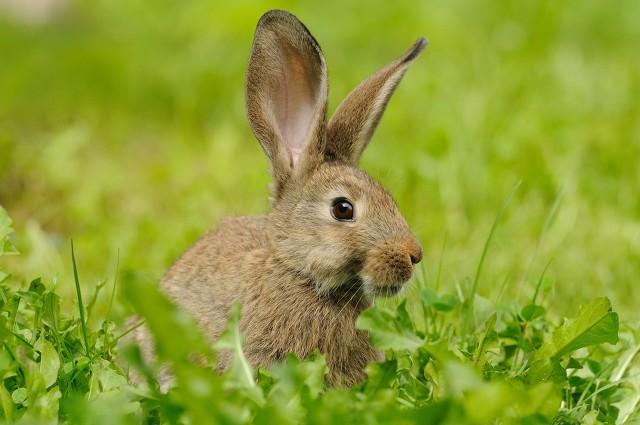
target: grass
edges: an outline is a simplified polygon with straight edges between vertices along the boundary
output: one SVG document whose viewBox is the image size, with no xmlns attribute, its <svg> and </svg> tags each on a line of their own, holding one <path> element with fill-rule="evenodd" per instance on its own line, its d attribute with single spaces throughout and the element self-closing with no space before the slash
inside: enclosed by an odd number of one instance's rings
<svg viewBox="0 0 640 425">
<path fill-rule="evenodd" d="M 408 422 L 463 423 L 539 423 L 633 423 L 638 405 L 638 277 L 640 273 L 640 175 L 640 109 L 639 2 L 624 0 L 614 7 L 592 2 L 382 2 L 208 2 L 199 0 L 153 3 L 143 0 L 98 0 L 89 3 L 70 1 L 60 14 L 41 24 L 27 24 L 0 11 L 0 201 L 17 228 L 10 240 L 22 254 L 2 256 L 2 336 L 0 400 L 6 421 L 66 421 L 74 423 L 174 422 L 187 416 L 192 422 L 282 422 L 292 417 L 310 422 L 391 421 L 401 415 Z M 185 361 L 185 350 L 202 351 L 212 364 L 216 357 L 153 286 L 173 260 L 224 215 L 259 214 L 267 209 L 267 163 L 245 122 L 242 85 L 252 33 L 259 15 L 270 7 L 287 8 L 301 17 L 322 45 L 330 71 L 330 111 L 363 78 L 401 52 L 419 35 L 428 36 L 431 45 L 405 76 L 361 164 L 390 189 L 425 249 L 424 268 L 401 300 L 384 301 L 361 319 L 379 345 L 392 344 L 383 363 L 371 366 L 366 384 L 351 391 L 323 390 L 321 357 L 257 373 L 257 381 L 243 379 L 248 373 L 218 377 Z M 167 346 L 162 358 L 180 368 L 183 385 L 166 396 L 153 389 L 153 366 L 142 363 L 134 348 L 117 347 L 129 330 L 123 320 L 136 311 L 154 324 L 156 337 Z M 609 342 L 578 332 L 573 336 L 587 346 L 565 353 L 553 335 L 565 334 L 577 323 L 589 324 Z M 146 386 L 132 386 L 125 377 L 129 366 L 148 378 Z M 10 253 L 7 218 L 0 217 L 1 252 Z M 170 322 L 186 337 L 184 347 L 173 347 Z M 540 382 L 532 382 L 531 371 L 541 352 L 554 361 L 535 366 Z M 604 296 L 619 315 L 615 345 L 613 319 Z M 243 365 L 233 325 L 227 343 L 234 346 Z M 69 240 L 73 239 L 79 256 L 69 254 Z M 595 321 L 582 322 L 586 310 Z"/>
</svg>

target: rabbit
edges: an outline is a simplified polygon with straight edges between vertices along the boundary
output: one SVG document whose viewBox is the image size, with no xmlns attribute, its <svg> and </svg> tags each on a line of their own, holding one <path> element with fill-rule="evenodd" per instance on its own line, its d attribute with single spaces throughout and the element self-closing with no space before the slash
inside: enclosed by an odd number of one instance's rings
<svg viewBox="0 0 640 425">
<path fill-rule="evenodd" d="M 325 356 L 327 367 L 326 383 L 331 386 L 348 387 L 363 381 L 366 364 L 381 359 L 381 353 L 370 344 L 367 333 L 354 325 L 359 313 L 370 306 L 374 297 L 396 295 L 412 275 L 414 265 L 421 261 L 422 249 L 388 191 L 357 167 L 359 159 L 370 140 L 391 96 L 410 64 L 426 46 L 426 39 L 420 37 L 406 53 L 368 78 L 350 93 L 327 123 L 327 69 L 321 48 L 307 28 L 293 15 L 285 11 L 271 10 L 264 14 L 257 24 L 246 77 L 246 109 L 252 130 L 270 162 L 272 178 L 271 210 L 263 216 L 227 218 L 214 230 L 208 232 L 173 264 L 161 281 L 161 288 L 178 304 L 192 315 L 213 343 L 225 328 L 230 308 L 235 302 L 241 305 L 240 328 L 245 337 L 244 354 L 253 367 L 267 367 L 293 353 L 301 359 L 318 350 Z M 231 360 L 230 353 L 222 352 L 218 359 L 220 369 L 225 369 Z M 151 346 L 150 337 L 146 332 L 141 341 L 143 346 Z"/>
</svg>

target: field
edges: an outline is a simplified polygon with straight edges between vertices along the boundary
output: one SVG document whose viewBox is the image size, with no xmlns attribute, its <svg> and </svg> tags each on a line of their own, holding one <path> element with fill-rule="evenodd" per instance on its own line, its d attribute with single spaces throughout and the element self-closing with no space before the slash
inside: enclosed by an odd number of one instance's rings
<svg viewBox="0 0 640 425">
<path fill-rule="evenodd" d="M 429 1 L 425 2 L 236 2 L 119 0 L 63 1 L 53 15 L 35 19 L 33 10 L 20 17 L 0 0 L 0 355 L 2 420 L 8 423 L 363 423 L 504 424 L 640 423 L 640 294 L 637 281 L 640 271 L 640 2 L 623 0 L 613 6 L 600 2 Z M 364 78 L 402 52 L 421 34 L 431 43 L 411 67 L 395 95 L 360 165 L 390 190 L 425 250 L 423 265 L 400 299 L 380 300 L 358 320 L 386 355 L 385 362 L 369 366 L 367 382 L 351 390 L 323 388 L 323 357 L 289 362 L 271 370 L 252 371 L 245 364 L 235 320 L 220 345 L 236 351 L 235 367 L 222 377 L 187 361 L 192 350 L 215 362 L 215 355 L 189 321 L 156 290 L 156 283 L 171 263 L 208 228 L 225 216 L 259 214 L 268 209 L 268 164 L 247 123 L 244 108 L 244 75 L 254 27 L 260 15 L 272 6 L 292 11 L 304 21 L 322 45 L 329 69 L 331 110 Z M 156 336 L 162 358 L 174 365 L 179 386 L 165 395 L 154 388 L 153 365 L 142 362 L 135 347 L 122 343 L 126 318 L 135 312 L 144 317 Z M 134 386 L 125 378 L 130 367 L 147 377 L 148 385 Z"/>
</svg>

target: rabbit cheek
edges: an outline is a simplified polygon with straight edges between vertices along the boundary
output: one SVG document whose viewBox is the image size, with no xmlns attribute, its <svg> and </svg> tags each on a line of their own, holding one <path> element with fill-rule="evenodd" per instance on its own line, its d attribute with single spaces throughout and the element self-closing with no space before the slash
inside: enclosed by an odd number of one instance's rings
<svg viewBox="0 0 640 425">
<path fill-rule="evenodd" d="M 403 250 L 396 247 L 389 243 L 384 243 L 382 246 L 374 248 L 369 252 L 363 265 L 361 275 L 365 284 L 374 295 L 394 295 L 399 292 L 403 284 L 411 278 L 413 270 L 412 262 L 410 256 Z"/>
</svg>

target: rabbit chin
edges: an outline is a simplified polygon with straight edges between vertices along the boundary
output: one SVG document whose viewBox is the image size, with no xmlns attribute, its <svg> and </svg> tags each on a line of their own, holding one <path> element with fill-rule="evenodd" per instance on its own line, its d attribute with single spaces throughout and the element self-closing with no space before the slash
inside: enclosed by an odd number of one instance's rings
<svg viewBox="0 0 640 425">
<path fill-rule="evenodd" d="M 406 282 L 384 283 L 378 282 L 366 275 L 359 275 L 363 292 L 370 298 L 383 297 L 390 297 L 400 295 L 404 290 Z"/>
</svg>

